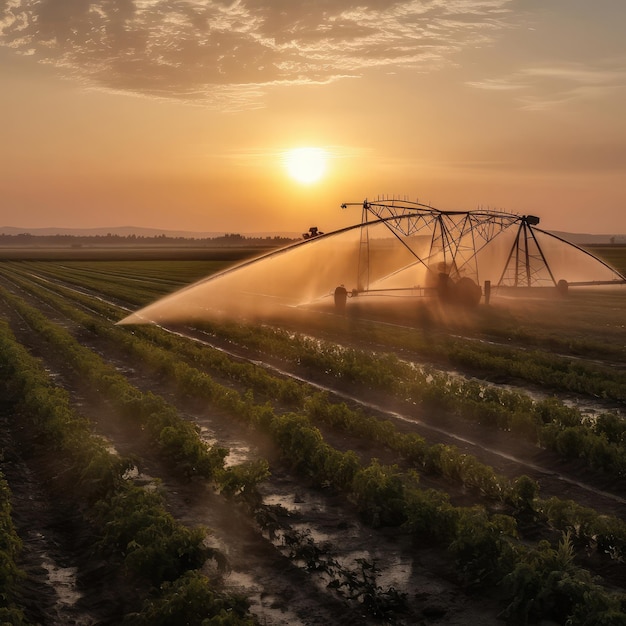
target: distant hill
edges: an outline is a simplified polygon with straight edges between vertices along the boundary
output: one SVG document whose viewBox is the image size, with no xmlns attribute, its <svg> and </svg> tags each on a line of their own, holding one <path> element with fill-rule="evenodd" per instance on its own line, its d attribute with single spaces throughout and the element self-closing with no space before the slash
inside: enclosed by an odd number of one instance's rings
<svg viewBox="0 0 626 626">
<path fill-rule="evenodd" d="M 0 234 L 10 235 L 29 234 L 33 236 L 49 236 L 66 235 L 79 237 L 106 236 L 109 234 L 124 237 L 133 235 L 147 237 L 156 237 L 162 235 L 170 237 L 201 238 L 210 238 L 222 236 L 225 232 L 209 232 L 175 231 L 163 229 L 147 228 L 128 226 L 103 228 L 64 228 L 58 227 L 36 228 L 4 227 L 0 227 Z"/>
<path fill-rule="evenodd" d="M 10 235 L 29 234 L 33 236 L 49 236 L 66 235 L 78 237 L 91 237 L 112 235 L 122 237 L 133 236 L 146 238 L 163 236 L 174 238 L 204 239 L 221 237 L 227 234 L 227 231 L 218 231 L 206 232 L 162 229 L 129 226 L 92 228 L 65 228 L 59 227 L 37 228 L 6 227 L 0 227 L 0 234 Z M 274 237 L 297 238 L 301 237 L 301 233 L 285 232 L 256 232 L 252 233 L 239 233 L 244 237 Z"/>
</svg>

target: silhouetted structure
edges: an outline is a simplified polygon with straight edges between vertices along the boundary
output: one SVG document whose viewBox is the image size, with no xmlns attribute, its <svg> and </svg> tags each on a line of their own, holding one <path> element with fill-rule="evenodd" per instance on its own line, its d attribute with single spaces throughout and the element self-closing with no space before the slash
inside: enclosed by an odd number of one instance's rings
<svg viewBox="0 0 626 626">
<path fill-rule="evenodd" d="M 310 227 L 309 231 L 307 233 L 303 233 L 303 239 L 310 239 L 324 234 L 323 232 L 319 231 L 317 227 L 313 226 L 314 227 Z"/>
<path fill-rule="evenodd" d="M 431 298 L 446 306 L 476 306 L 482 299 L 484 289 L 485 300 L 503 296 L 538 294 L 566 295 L 573 287 L 626 285 L 626 277 L 587 251 L 539 228 L 539 217 L 494 211 L 441 211 L 427 205 L 393 200 L 358 203 L 362 210 L 362 222 L 330 233 L 322 233 L 314 226 L 301 240 L 212 275 L 164 298 L 124 319 L 122 323 L 160 322 L 204 318 L 216 313 L 230 315 L 261 315 L 292 307 L 326 302 L 338 310 L 355 305 L 355 309 L 382 302 L 387 305 L 402 301 Z"/>
</svg>

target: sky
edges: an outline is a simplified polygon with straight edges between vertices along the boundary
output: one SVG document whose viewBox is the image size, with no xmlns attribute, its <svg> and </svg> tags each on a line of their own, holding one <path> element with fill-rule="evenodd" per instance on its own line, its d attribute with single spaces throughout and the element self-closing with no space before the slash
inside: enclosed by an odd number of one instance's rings
<svg viewBox="0 0 626 626">
<path fill-rule="evenodd" d="M 341 209 L 341 203 L 383 198 L 418 200 L 442 210 L 494 209 L 540 216 L 540 227 L 551 230 L 605 234 L 626 233 L 626 2 L 622 0 L 19 0 L 0 0 L 0 226 L 84 228 L 130 226 L 208 232 L 304 232 L 314 225 L 326 233 L 361 221 L 358 207 Z M 290 150 L 314 147 L 324 158 L 315 181 L 298 179 Z"/>
</svg>

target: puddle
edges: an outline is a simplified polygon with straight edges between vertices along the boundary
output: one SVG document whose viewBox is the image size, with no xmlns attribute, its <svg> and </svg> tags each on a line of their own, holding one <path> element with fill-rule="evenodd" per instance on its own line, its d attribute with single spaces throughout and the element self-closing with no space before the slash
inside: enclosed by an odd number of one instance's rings
<svg viewBox="0 0 626 626">
<path fill-rule="evenodd" d="M 244 462 L 249 461 L 253 458 L 252 448 L 244 441 L 237 439 L 230 439 L 222 437 L 218 438 L 215 432 L 205 426 L 200 424 L 200 436 L 201 440 L 210 446 L 218 445 L 227 448 L 229 452 L 224 461 L 225 468 L 238 465 Z M 193 420 L 198 423 L 197 419 Z"/>
<path fill-rule="evenodd" d="M 54 588 L 58 596 L 57 607 L 62 607 L 73 606 L 83 595 L 76 590 L 76 580 L 77 568 L 63 568 L 54 563 L 46 554 L 43 554 L 42 567 L 48 572 L 48 579 L 50 583 Z"/>
<path fill-rule="evenodd" d="M 328 507 L 322 499 L 307 493 L 305 497 L 304 491 L 296 490 L 292 493 L 273 493 L 264 496 L 264 504 L 272 506 L 279 505 L 290 513 L 299 513 L 303 514 L 310 513 L 327 513 Z"/>
</svg>

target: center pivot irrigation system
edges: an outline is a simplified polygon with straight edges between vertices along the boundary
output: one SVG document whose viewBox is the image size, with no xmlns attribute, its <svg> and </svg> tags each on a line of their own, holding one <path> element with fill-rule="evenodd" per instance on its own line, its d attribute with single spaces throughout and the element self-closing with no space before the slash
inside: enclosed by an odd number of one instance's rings
<svg viewBox="0 0 626 626">
<path fill-rule="evenodd" d="M 626 285 L 626 277 L 585 250 L 538 228 L 539 218 L 529 215 L 522 216 L 498 211 L 442 211 L 417 202 L 394 200 L 366 201 L 355 204 L 343 204 L 344 208 L 359 206 L 362 212 L 361 221 L 339 230 L 325 233 L 314 227 L 298 241 L 210 275 L 151 304 L 124 319 L 120 323 L 173 322 L 203 319 L 214 315 L 262 317 L 287 308 L 333 305 L 343 311 L 349 298 L 358 298 L 359 306 L 385 306 L 425 298 L 452 305 L 473 306 L 497 296 L 526 296 L 531 293 L 564 295 L 571 286 Z"/>
<path fill-rule="evenodd" d="M 564 295 L 571 286 L 611 285 L 626 284 L 625 277 L 589 252 L 538 227 L 540 219 L 532 215 L 518 215 L 494 210 L 443 211 L 419 202 L 394 199 L 341 204 L 342 208 L 359 205 L 362 209 L 357 285 L 350 293 L 351 297 L 362 294 L 410 292 L 414 295 L 437 295 L 441 300 L 467 305 L 476 305 L 484 294 L 487 303 L 492 290 L 502 293 L 519 293 L 549 287 Z M 385 275 L 375 275 L 376 254 L 385 248 L 383 241 L 390 233 L 405 252 L 401 265 Z M 337 306 L 342 306 L 343 294 L 341 286 L 335 294 Z M 380 225 L 385 227 L 386 235 L 380 235 Z M 372 236 L 373 228 L 378 228 L 378 235 Z"/>
</svg>

